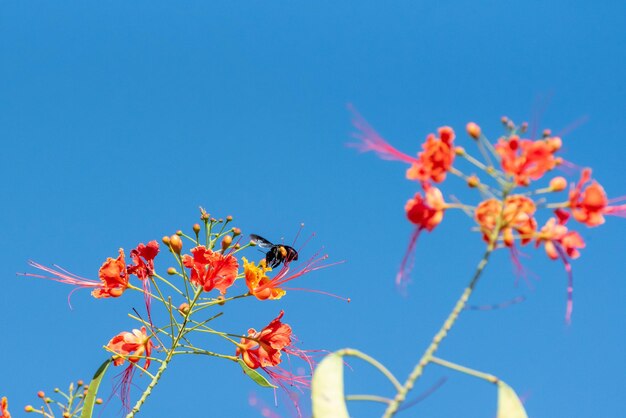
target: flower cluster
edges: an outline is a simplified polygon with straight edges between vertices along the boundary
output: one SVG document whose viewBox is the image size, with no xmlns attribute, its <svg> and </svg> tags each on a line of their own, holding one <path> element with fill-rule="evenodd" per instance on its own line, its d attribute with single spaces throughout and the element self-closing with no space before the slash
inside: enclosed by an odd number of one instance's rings
<svg viewBox="0 0 626 418">
<path fill-rule="evenodd" d="M 181 231 L 161 239 L 173 257 L 175 265 L 167 268 L 167 276 L 158 273 L 155 263 L 161 261 L 159 243 L 155 240 L 138 244 L 130 253 L 131 263 L 127 264 L 124 250 L 120 248 L 117 258 L 107 258 L 98 271 L 98 280 L 88 279 L 74 274 L 56 265 L 48 267 L 32 261 L 30 265 L 45 272 L 45 275 L 28 273 L 22 275 L 49 279 L 74 286 L 74 290 L 88 288 L 95 299 L 121 297 L 129 290 L 140 293 L 145 301 L 147 318 L 143 319 L 138 311 L 129 316 L 140 323 L 139 327 L 116 334 L 104 348 L 111 354 L 111 363 L 115 366 L 127 365 L 119 375 L 115 387 L 126 411 L 131 411 L 130 395 L 136 370 L 151 377 L 152 381 L 132 411 L 137 410 L 174 356 L 184 354 L 199 354 L 226 359 L 237 363 L 245 370 L 260 369 L 273 384 L 282 387 L 307 388 L 309 376 L 296 375 L 281 366 L 283 354 L 301 359 L 312 368 L 312 361 L 306 352 L 295 347 L 291 327 L 281 321 L 284 311 L 259 332 L 251 328 L 245 336 L 216 330 L 209 326 L 210 322 L 221 316 L 223 312 L 207 315 L 211 308 L 218 308 L 231 301 L 251 296 L 261 301 L 282 299 L 289 289 L 284 284 L 311 272 L 330 266 L 324 263 L 328 256 L 315 254 L 304 262 L 298 263 L 298 251 L 292 247 L 282 245 L 272 246 L 274 253 L 256 262 L 239 255 L 246 249 L 257 245 L 258 236 L 252 234 L 250 242 L 242 244 L 241 229 L 234 227 L 226 228 L 233 218 L 215 219 L 201 208 L 200 218 L 204 225 L 194 223 L 191 236 Z M 194 344 L 191 337 L 192 332 L 214 335 L 234 345 L 230 354 L 215 352 Z M 151 312 L 151 306 L 155 301 L 164 306 L 165 313 Z M 244 283 L 242 292 L 233 294 L 239 281 Z M 156 362 L 159 368 L 158 373 L 152 375 L 151 366 Z M 135 286 L 130 279 L 135 276 L 142 286 Z M 165 320 L 165 325 L 154 325 Z M 185 241 L 191 242 L 188 250 Z"/>
<path fill-rule="evenodd" d="M 477 124 L 472 122 L 467 124 L 466 131 L 481 153 L 482 161 L 454 143 L 455 133 L 451 127 L 440 127 L 437 132 L 426 137 L 416 158 L 399 151 L 382 138 L 355 110 L 353 122 L 357 130 L 355 136 L 360 142 L 354 145 L 362 151 L 375 151 L 381 158 L 399 161 L 409 165 L 406 172 L 406 179 L 417 182 L 421 190 L 405 204 L 406 217 L 415 227 L 396 279 L 398 285 L 403 286 L 407 284 L 417 238 L 422 231 L 432 232 L 442 221 L 447 209 L 461 209 L 473 219 L 490 251 L 499 248 L 509 248 L 515 263 L 519 265 L 517 248 L 533 243 L 536 247 L 543 246 L 548 257 L 563 262 L 568 276 L 566 320 L 570 321 L 572 310 L 572 271 L 570 261 L 579 257 L 585 243 L 581 235 L 567 226 L 570 218 L 588 227 L 594 227 L 605 223 L 605 215 L 626 216 L 626 205 L 611 205 L 602 186 L 591 177 L 591 169 L 583 169 L 579 181 L 571 184 L 569 193 L 560 200 L 549 202 L 542 195 L 553 195 L 566 191 L 568 182 L 563 176 L 551 177 L 546 187 L 535 187 L 565 161 L 558 154 L 562 147 L 562 139 L 546 130 L 540 139 L 523 138 L 528 124 L 517 126 L 506 117 L 501 118 L 506 132 L 494 143 L 490 143 Z M 444 182 L 448 173 L 462 179 L 468 187 L 480 192 L 480 201 L 473 206 L 459 202 L 449 203 L 444 200 L 442 193 L 434 184 Z M 465 160 L 488 181 L 483 181 L 477 173 L 466 174 L 456 165 L 455 157 Z M 541 227 L 537 217 L 540 209 L 553 212 Z"/>
</svg>

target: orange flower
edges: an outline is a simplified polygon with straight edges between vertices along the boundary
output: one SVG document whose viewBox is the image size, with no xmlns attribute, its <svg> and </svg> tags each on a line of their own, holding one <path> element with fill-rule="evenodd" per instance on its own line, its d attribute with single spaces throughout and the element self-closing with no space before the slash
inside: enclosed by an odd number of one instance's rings
<svg viewBox="0 0 626 418">
<path fill-rule="evenodd" d="M 571 265 L 569 259 L 574 259 L 580 256 L 578 249 L 585 248 L 585 243 L 581 236 L 575 231 L 569 231 L 565 225 L 570 215 L 561 209 L 555 210 L 556 218 L 550 218 L 538 234 L 536 245 L 543 243 L 547 254 L 552 259 L 560 259 L 563 263 L 568 277 L 567 290 L 567 298 L 565 319 L 568 324 L 570 322 L 573 310 L 573 274 Z"/>
<path fill-rule="evenodd" d="M 51 276 L 46 276 L 27 273 L 21 274 L 25 276 L 41 278 L 52 280 L 66 284 L 72 285 L 78 288 L 93 288 L 92 295 L 96 298 L 100 298 L 117 297 L 121 296 L 128 287 L 128 276 L 125 262 L 123 249 L 119 249 L 119 255 L 117 259 L 109 258 L 103 263 L 99 270 L 99 275 L 100 281 L 93 280 L 84 278 L 71 273 L 57 265 L 53 265 L 54 268 L 47 267 L 30 260 L 29 263 L 31 266 L 51 274 Z"/>
<path fill-rule="evenodd" d="M 11 415 L 8 410 L 8 401 L 6 397 L 2 397 L 1 401 L 0 402 L 0 418 L 11 418 Z"/>
<path fill-rule="evenodd" d="M 194 256 L 184 255 L 182 259 L 185 266 L 191 269 L 191 282 L 202 287 L 207 293 L 216 287 L 223 296 L 226 292 L 227 288 L 233 284 L 238 274 L 238 263 L 236 258 L 231 255 L 226 255 L 213 251 L 202 246 L 197 246 L 190 251 Z"/>
<path fill-rule="evenodd" d="M 119 255 L 117 259 L 109 258 L 105 261 L 99 270 L 99 277 L 103 285 L 98 289 L 92 290 L 92 295 L 96 298 L 118 297 L 121 296 L 128 286 L 128 275 L 126 269 L 126 265 L 124 257 L 124 251 L 120 247 L 119 251 Z"/>
<path fill-rule="evenodd" d="M 554 157 L 555 152 L 561 147 L 561 139 L 557 137 L 547 138 L 534 141 L 526 139 L 521 139 L 517 136 L 513 136 L 507 139 L 501 137 L 495 147 L 496 152 L 501 158 L 501 165 L 503 170 L 508 174 L 513 176 L 515 181 L 518 185 L 525 186 L 529 185 L 531 180 L 537 180 L 542 177 L 545 173 L 553 169 L 561 160 Z"/>
<path fill-rule="evenodd" d="M 151 340 L 151 336 L 147 335 L 146 326 L 139 329 L 134 329 L 130 332 L 124 331 L 112 338 L 106 346 L 112 352 L 117 354 L 113 360 L 115 366 L 119 366 L 124 364 L 126 360 L 132 363 L 137 363 L 142 357 L 146 357 L 144 367 L 148 368 L 151 362 L 149 357 L 154 346 Z"/>
<path fill-rule="evenodd" d="M 442 127 L 438 129 L 438 138 L 433 134 L 429 134 L 422 145 L 423 151 L 418 154 L 418 160 L 407 170 L 406 175 L 407 179 L 425 182 L 431 180 L 434 182 L 439 183 L 445 179 L 447 171 L 452 167 L 455 155 L 453 144 L 455 136 L 453 129 L 449 127 Z"/>
<path fill-rule="evenodd" d="M 286 294 L 286 291 L 280 288 L 270 286 L 271 279 L 265 274 L 273 270 L 266 266 L 266 262 L 265 258 L 260 261 L 257 267 L 254 262 L 250 262 L 244 257 L 242 259 L 244 263 L 244 271 L 246 283 L 251 294 L 252 294 L 260 300 L 274 300 L 279 299 Z"/>
<path fill-rule="evenodd" d="M 281 313 L 264 328 L 258 332 L 254 329 L 249 329 L 247 337 L 242 338 L 236 350 L 236 355 L 241 357 L 248 367 L 255 369 L 260 368 L 264 370 L 273 380 L 284 388 L 283 381 L 293 386 L 309 386 L 308 380 L 303 376 L 297 376 L 281 368 L 276 367 L 282 362 L 281 353 L 286 353 L 288 355 L 293 355 L 307 362 L 312 370 L 313 363 L 310 357 L 303 351 L 293 346 L 293 340 L 292 331 L 290 326 L 281 322 L 284 313 L 281 309 Z"/>
<path fill-rule="evenodd" d="M 496 199 L 489 199 L 484 201 L 479 204 L 475 211 L 475 218 L 481 229 L 485 241 L 489 242 L 494 229 L 500 216 L 502 216 L 502 224 L 500 228 L 505 245 L 509 247 L 513 247 L 515 238 L 514 231 L 520 234 L 520 239 L 523 246 L 531 241 L 536 230 L 537 226 L 536 221 L 533 216 L 535 212 L 536 207 L 533 201 L 527 197 L 522 195 L 512 195 L 505 199 L 504 211 L 503 212 L 501 202 Z"/>
<path fill-rule="evenodd" d="M 566 256 L 572 259 L 578 258 L 581 253 L 577 250 L 585 247 L 585 243 L 582 237 L 576 231 L 569 231 L 565 223 L 568 217 L 561 217 L 558 212 L 559 219 L 553 217 L 548 220 L 538 233 L 536 241 L 536 246 L 543 244 L 549 258 L 556 259 Z"/>
<path fill-rule="evenodd" d="M 144 369 L 148 369 L 151 362 L 150 357 L 154 345 L 151 340 L 151 336 L 147 336 L 146 327 L 139 329 L 133 329 L 132 332 L 122 332 L 111 339 L 107 345 L 107 349 L 115 354 L 113 358 L 113 362 L 116 367 L 124 364 L 127 359 L 130 365 L 120 374 L 120 381 L 115 387 L 114 392 L 119 391 L 123 409 L 130 411 L 130 391 L 135 370 L 134 364 L 138 362 L 141 358 L 145 358 Z"/>
<path fill-rule="evenodd" d="M 577 185 L 570 191 L 569 198 L 569 205 L 574 219 L 590 227 L 598 226 L 605 222 L 604 215 L 613 215 L 622 216 L 626 215 L 626 205 L 613 206 L 609 206 L 609 201 L 603 188 L 597 181 L 591 181 L 591 169 L 584 169 L 581 174 L 581 178 Z M 587 185 L 583 191 L 583 188 L 588 181 L 592 183 Z"/>
</svg>

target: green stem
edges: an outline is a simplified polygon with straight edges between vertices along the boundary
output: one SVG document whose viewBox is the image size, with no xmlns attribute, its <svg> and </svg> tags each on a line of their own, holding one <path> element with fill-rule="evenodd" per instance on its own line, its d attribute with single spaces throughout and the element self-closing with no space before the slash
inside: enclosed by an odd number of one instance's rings
<svg viewBox="0 0 626 418">
<path fill-rule="evenodd" d="M 152 389 L 156 386 L 162 375 L 166 369 L 175 352 L 175 348 L 177 347 L 180 340 L 186 332 L 186 325 L 189 319 L 189 312 L 185 317 L 174 340 L 172 342 L 171 350 L 168 350 L 166 357 L 140 398 L 136 403 L 132 410 L 126 415 L 126 418 L 133 418 L 139 411 L 141 407 L 151 393 Z M 196 292 L 194 298 L 190 304 L 190 313 L 191 309 L 198 299 L 204 288 L 200 287 Z"/>
<path fill-rule="evenodd" d="M 492 375 L 482 372 L 460 365 L 438 358 L 434 356 L 430 358 L 430 362 L 434 363 L 447 368 L 485 380 L 491 383 L 496 384 L 499 380 L 498 378 Z"/>
<path fill-rule="evenodd" d="M 402 386 L 395 376 L 383 365 L 375 359 L 357 350 L 348 348 L 348 349 L 339 350 L 336 354 L 342 356 L 351 356 L 359 358 L 367 362 L 379 370 L 382 374 L 386 376 L 394 386 L 397 391 L 402 391 Z"/>
<path fill-rule="evenodd" d="M 385 412 L 382 418 L 390 418 L 397 412 L 402 402 L 405 400 L 408 393 L 413 387 L 418 378 L 422 375 L 425 366 L 429 363 L 440 344 L 454 325 L 460 313 L 464 308 L 478 281 L 488 262 L 489 258 L 495 247 L 494 240 L 491 240 L 469 284 L 464 291 L 440 329 L 435 336 L 404 384 L 390 403 Z"/>
<path fill-rule="evenodd" d="M 388 404 L 391 402 L 391 399 L 375 395 L 346 395 L 345 397 L 346 401 L 367 401 Z"/>
</svg>

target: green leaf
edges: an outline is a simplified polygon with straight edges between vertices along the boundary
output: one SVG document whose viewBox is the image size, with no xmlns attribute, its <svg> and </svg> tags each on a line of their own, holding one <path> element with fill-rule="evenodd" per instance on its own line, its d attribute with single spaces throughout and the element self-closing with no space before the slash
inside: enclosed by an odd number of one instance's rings
<svg viewBox="0 0 626 418">
<path fill-rule="evenodd" d="M 499 381 L 497 382 L 498 388 L 498 401 L 497 418 L 528 418 L 525 410 L 520 400 L 514 390 L 504 382 Z"/>
<path fill-rule="evenodd" d="M 238 359 L 238 363 L 242 369 L 245 374 L 251 378 L 254 382 L 263 387 L 274 388 L 278 387 L 269 382 L 266 378 L 255 370 L 248 367 L 246 363 L 242 359 Z"/>
<path fill-rule="evenodd" d="M 343 372 L 343 357 L 336 353 L 331 353 L 324 358 L 317 367 L 312 378 L 312 405 L 314 418 L 349 418 L 347 407 L 345 402 Z"/>
<path fill-rule="evenodd" d="M 89 385 L 89 388 L 86 395 L 81 415 L 81 418 L 92 418 L 93 410 L 99 386 L 104 375 L 107 369 L 112 361 L 109 357 L 96 371 L 92 380 Z"/>
</svg>

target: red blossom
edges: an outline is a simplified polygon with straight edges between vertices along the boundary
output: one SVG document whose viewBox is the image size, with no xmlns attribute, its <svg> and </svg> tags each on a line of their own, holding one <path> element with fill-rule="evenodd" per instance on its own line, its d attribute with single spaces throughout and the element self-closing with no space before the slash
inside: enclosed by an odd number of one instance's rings
<svg viewBox="0 0 626 418">
<path fill-rule="evenodd" d="M 408 220 L 417 226 L 412 234 L 398 272 L 396 276 L 396 285 L 403 288 L 408 284 L 408 278 L 409 274 L 412 269 L 412 258 L 417 240 L 422 230 L 432 231 L 442 221 L 445 210 L 447 206 L 439 189 L 426 183 L 424 184 L 425 194 L 425 198 L 418 192 L 412 199 L 408 200 L 405 206 L 405 210 Z"/>
<path fill-rule="evenodd" d="M 0 418 L 11 418 L 11 415 L 8 410 L 8 401 L 6 397 L 2 397 L 1 401 L 0 402 Z"/>
<path fill-rule="evenodd" d="M 203 246 L 198 246 L 191 250 L 192 256 L 184 254 L 182 258 L 184 266 L 191 269 L 191 282 L 195 284 L 203 287 L 204 291 L 209 292 L 215 288 L 219 290 L 223 296 L 226 292 L 227 288 L 233 284 L 238 274 L 238 263 L 236 258 L 230 254 L 226 255 L 210 250 Z"/>
<path fill-rule="evenodd" d="M 555 152 L 559 150 L 561 146 L 561 139 L 557 137 L 547 138 L 535 141 L 527 139 L 521 139 L 517 136 L 513 136 L 509 138 L 501 138 L 495 146 L 495 149 L 501 159 L 501 166 L 505 173 L 513 176 L 516 184 L 523 186 L 529 185 L 531 180 L 537 180 L 542 177 L 545 173 L 553 169 L 553 168 L 562 161 L 554 156 Z"/>
<path fill-rule="evenodd" d="M 569 206 L 574 219 L 590 227 L 598 226 L 605 222 L 604 215 L 626 216 L 626 205 L 609 206 L 609 201 L 603 188 L 598 182 L 591 180 L 592 169 L 583 169 L 580 180 L 576 186 L 572 188 L 569 194 Z"/>
<path fill-rule="evenodd" d="M 445 180 L 446 175 L 452 166 L 454 160 L 455 154 L 453 143 L 455 136 L 453 129 L 449 127 L 440 127 L 438 130 L 438 137 L 431 133 L 427 136 L 426 140 L 422 145 L 423 151 L 418 154 L 418 160 L 407 170 L 406 177 L 411 180 L 417 180 L 423 182 L 431 181 L 439 183 Z"/>
<path fill-rule="evenodd" d="M 126 369 L 122 372 L 120 381 L 116 386 L 116 391 L 119 391 L 123 407 L 126 411 L 130 409 L 130 401 L 129 397 L 135 370 L 134 364 L 138 362 L 141 358 L 145 358 L 143 368 L 148 369 L 151 362 L 150 358 L 152 350 L 154 346 L 148 333 L 145 326 L 140 329 L 133 329 L 132 332 L 125 331 L 113 337 L 107 345 L 107 349 L 114 353 L 113 362 L 116 367 L 124 364 L 127 359 L 130 363 Z"/>
<path fill-rule="evenodd" d="M 138 246 L 130 252 L 130 256 L 134 263 L 134 265 L 128 267 L 128 273 L 136 275 L 141 281 L 145 280 L 149 277 L 154 275 L 154 259 L 157 255 L 159 251 L 159 246 L 158 241 L 154 240 L 145 245 L 141 242 Z"/>
<path fill-rule="evenodd" d="M 291 327 L 287 324 L 280 322 L 285 312 L 281 310 L 279 315 L 260 331 L 250 328 L 247 337 L 242 338 L 236 350 L 236 355 L 241 357 L 248 367 L 253 369 L 262 368 L 274 382 L 284 388 L 285 384 L 298 387 L 309 387 L 309 379 L 305 376 L 296 375 L 278 366 L 282 361 L 281 354 L 293 355 L 307 362 L 311 370 L 313 366 L 313 361 L 304 351 L 297 348 L 293 345 L 293 339 Z"/>
<path fill-rule="evenodd" d="M 50 276 L 36 275 L 38 274 L 23 273 L 24 276 L 34 277 L 47 279 L 74 286 L 78 289 L 83 288 L 89 288 L 94 289 L 91 294 L 96 298 L 100 298 L 117 297 L 121 296 L 128 287 L 128 276 L 125 262 L 123 249 L 119 249 L 119 255 L 116 259 L 108 258 L 101 266 L 98 273 L 100 281 L 88 279 L 71 273 L 57 265 L 52 268 L 39 264 L 31 260 L 29 263 L 31 266 L 50 274 Z"/>
</svg>

